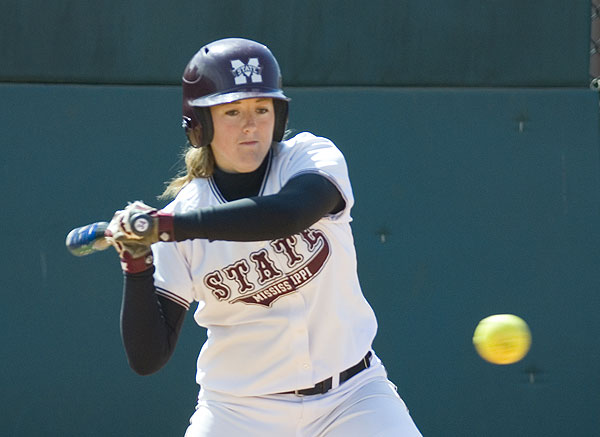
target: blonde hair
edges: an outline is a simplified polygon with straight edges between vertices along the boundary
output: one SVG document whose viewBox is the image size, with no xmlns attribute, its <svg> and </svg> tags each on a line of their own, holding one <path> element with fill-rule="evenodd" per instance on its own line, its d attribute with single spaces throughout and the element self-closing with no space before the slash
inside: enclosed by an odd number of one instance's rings
<svg viewBox="0 0 600 437">
<path fill-rule="evenodd" d="M 164 200 L 173 198 L 188 184 L 195 178 L 207 178 L 211 177 L 214 171 L 215 161 L 211 146 L 195 147 L 199 143 L 195 129 L 187 132 L 188 139 L 190 144 L 187 148 L 184 153 L 185 170 L 175 177 L 166 183 L 166 188 L 159 198 Z"/>
</svg>

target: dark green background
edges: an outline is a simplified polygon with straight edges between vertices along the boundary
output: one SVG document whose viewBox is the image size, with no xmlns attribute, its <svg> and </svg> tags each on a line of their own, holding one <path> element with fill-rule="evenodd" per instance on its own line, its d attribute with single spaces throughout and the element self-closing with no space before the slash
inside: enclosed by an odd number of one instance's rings
<svg viewBox="0 0 600 437">
<path fill-rule="evenodd" d="M 3 0 L 0 10 L 0 79 L 13 81 L 178 84 L 181 73 L 192 54 L 208 41 L 231 36 L 248 37 L 266 43 L 279 59 L 287 86 L 365 85 L 372 86 L 586 86 L 588 79 L 590 24 L 590 2 L 586 0 L 309 0 L 193 0 L 175 0 L 167 3 L 149 0 L 54 0 Z"/>
<path fill-rule="evenodd" d="M 290 127 L 330 137 L 346 154 L 356 198 L 353 223 L 363 290 L 375 309 L 381 326 L 375 345 L 424 436 L 594 436 L 600 428 L 599 300 L 600 233 L 598 95 L 588 89 L 589 2 L 454 1 L 438 2 L 372 2 L 369 7 L 351 2 L 222 2 L 176 2 L 168 6 L 152 2 L 4 2 L 0 7 L 0 141 L 4 213 L 1 219 L 4 260 L 0 265 L 5 294 L 1 307 L 0 434 L 14 436 L 182 436 L 196 400 L 195 359 L 206 335 L 189 316 L 173 360 L 159 374 L 141 378 L 128 369 L 119 334 L 121 271 L 114 252 L 74 259 L 64 248 L 64 237 L 72 227 L 108 218 L 129 200 L 142 199 L 155 206 L 164 182 L 178 171 L 184 138 L 180 128 L 180 90 L 176 83 L 189 57 L 204 43 L 222 36 L 243 35 L 269 43 L 280 60 L 292 101 Z M 533 348 L 524 360 L 511 366 L 494 366 L 477 357 L 470 340 L 477 321 L 489 314 L 511 312 L 527 319 L 533 334 Z"/>
</svg>

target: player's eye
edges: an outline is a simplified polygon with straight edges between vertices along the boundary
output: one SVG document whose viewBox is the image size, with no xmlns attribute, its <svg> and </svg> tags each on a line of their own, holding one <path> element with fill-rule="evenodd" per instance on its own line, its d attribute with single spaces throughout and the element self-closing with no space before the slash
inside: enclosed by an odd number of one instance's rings
<svg viewBox="0 0 600 437">
<path fill-rule="evenodd" d="M 269 108 L 265 107 L 260 107 L 262 108 L 257 108 L 256 111 L 259 114 L 265 114 L 269 112 Z"/>
<path fill-rule="evenodd" d="M 239 111 L 236 109 L 230 109 L 225 112 L 226 115 L 231 116 L 235 116 L 239 114 Z"/>
</svg>

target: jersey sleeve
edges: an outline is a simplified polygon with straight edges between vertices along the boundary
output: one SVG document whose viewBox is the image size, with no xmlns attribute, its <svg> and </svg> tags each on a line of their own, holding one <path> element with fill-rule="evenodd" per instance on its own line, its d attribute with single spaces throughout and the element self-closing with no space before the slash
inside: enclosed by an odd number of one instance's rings
<svg viewBox="0 0 600 437">
<path fill-rule="evenodd" d="M 159 242 L 152 245 L 155 269 L 154 276 L 154 281 L 156 293 L 189 309 L 192 302 L 198 300 L 190 271 L 190 261 L 193 251 L 199 249 L 192 245 L 190 240 L 179 242 Z M 184 212 L 194 206 L 195 202 L 193 190 L 184 188 L 173 202 L 165 207 L 164 211 L 173 213 Z"/>
<path fill-rule="evenodd" d="M 344 218 L 349 219 L 351 209 L 354 203 L 354 198 L 348 172 L 347 164 L 344 156 L 332 141 L 326 138 L 316 136 L 305 132 L 298 135 L 290 140 L 284 153 L 289 153 L 280 175 L 282 186 L 294 177 L 306 173 L 316 173 L 325 177 L 337 187 L 345 202 L 345 209 L 337 213 L 329 215 L 328 218 L 337 220 Z"/>
<path fill-rule="evenodd" d="M 186 245 L 186 242 L 179 243 L 173 242 L 159 242 L 152 246 L 155 267 L 154 282 L 156 293 L 188 309 L 190 308 L 190 304 L 195 300 L 195 296 L 193 284 L 185 254 L 185 248 L 180 247 Z"/>
</svg>

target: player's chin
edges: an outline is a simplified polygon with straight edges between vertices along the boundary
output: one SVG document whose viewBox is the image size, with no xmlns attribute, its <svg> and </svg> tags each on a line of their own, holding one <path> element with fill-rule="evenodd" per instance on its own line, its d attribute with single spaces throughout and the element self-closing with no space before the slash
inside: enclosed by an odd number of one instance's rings
<svg viewBox="0 0 600 437">
<path fill-rule="evenodd" d="M 258 169 L 263 162 L 268 153 L 268 149 L 266 150 L 262 150 L 258 148 L 254 148 L 253 150 L 246 150 L 241 153 L 236 170 L 240 173 L 247 173 L 252 172 Z"/>
<path fill-rule="evenodd" d="M 238 163 L 235 169 L 235 172 L 240 173 L 249 173 L 257 170 L 260 166 L 264 158 L 265 157 L 261 158 L 260 156 L 255 156 L 250 158 L 241 160 Z"/>
</svg>

